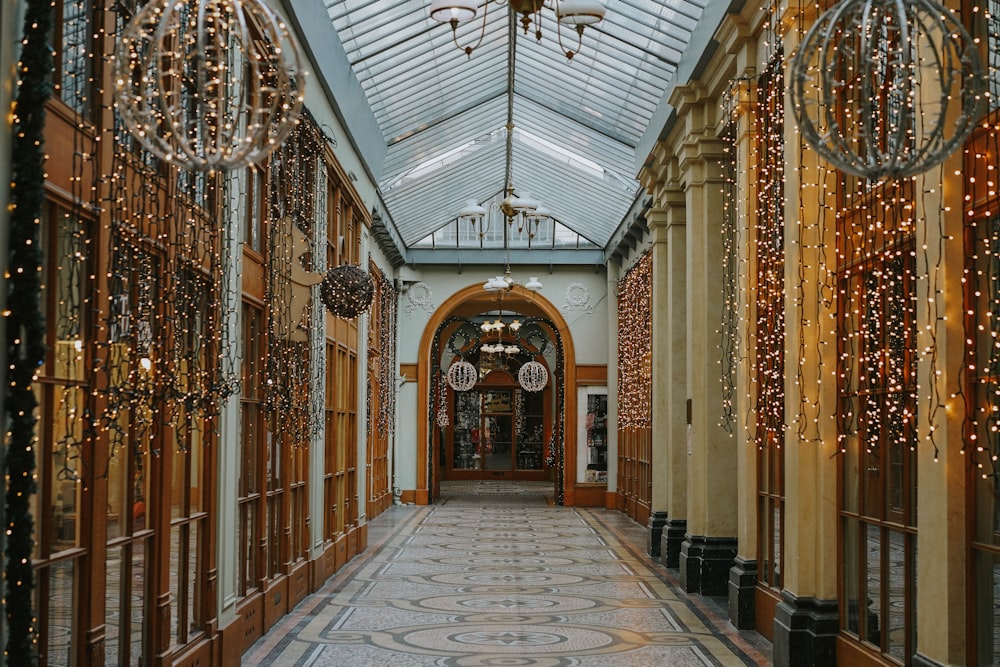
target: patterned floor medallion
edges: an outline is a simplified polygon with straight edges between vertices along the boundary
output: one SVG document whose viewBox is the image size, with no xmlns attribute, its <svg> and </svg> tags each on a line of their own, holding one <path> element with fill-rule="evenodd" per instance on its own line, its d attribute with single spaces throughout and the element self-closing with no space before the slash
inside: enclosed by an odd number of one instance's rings
<svg viewBox="0 0 1000 667">
<path fill-rule="evenodd" d="M 551 485 L 495 482 L 444 484 L 442 502 L 432 507 L 395 507 L 368 524 L 372 545 L 318 593 L 308 598 L 248 651 L 242 664 L 282 667 L 365 667 L 372 664 L 402 667 L 615 667 L 768 665 L 766 642 L 734 631 L 711 606 L 682 594 L 665 570 L 641 553 L 645 530 L 618 512 L 551 506 Z"/>
</svg>

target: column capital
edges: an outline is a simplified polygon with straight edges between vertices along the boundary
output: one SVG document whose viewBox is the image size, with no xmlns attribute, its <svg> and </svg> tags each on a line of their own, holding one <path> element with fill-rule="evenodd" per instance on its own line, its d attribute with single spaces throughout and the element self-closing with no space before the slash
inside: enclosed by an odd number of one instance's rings
<svg viewBox="0 0 1000 667">
<path fill-rule="evenodd" d="M 689 135 L 682 143 L 677 152 L 682 180 L 688 189 L 693 185 L 703 185 L 709 182 L 720 182 L 724 179 L 723 164 L 725 153 L 726 142 L 713 136 L 703 135 Z"/>
<path fill-rule="evenodd" d="M 685 210 L 683 198 L 684 192 L 679 190 L 680 200 L 674 200 L 670 206 L 662 208 L 652 208 L 647 212 L 646 219 L 653 243 L 666 242 L 668 230 L 675 227 L 684 227 L 686 223 Z"/>
<path fill-rule="evenodd" d="M 679 169 L 676 157 L 666 141 L 660 140 L 654 146 L 650 154 L 650 158 L 640 171 L 638 178 L 643 185 L 653 197 L 656 206 L 663 206 L 661 192 L 672 187 L 678 187 Z"/>
</svg>

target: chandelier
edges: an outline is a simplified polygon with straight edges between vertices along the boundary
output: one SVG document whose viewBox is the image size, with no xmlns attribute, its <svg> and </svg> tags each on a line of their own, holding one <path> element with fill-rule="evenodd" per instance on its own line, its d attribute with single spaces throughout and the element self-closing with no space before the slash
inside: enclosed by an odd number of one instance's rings
<svg viewBox="0 0 1000 667">
<path fill-rule="evenodd" d="M 488 209 L 480 204 L 474 199 L 469 199 L 457 215 L 460 223 L 464 222 L 471 226 L 474 233 L 478 234 L 480 241 L 487 235 L 492 225 L 492 217 L 497 214 L 502 214 L 507 225 L 519 235 L 527 233 L 529 241 L 534 239 L 543 223 L 551 217 L 550 211 L 541 203 L 529 194 L 518 197 L 512 185 L 507 185 L 504 200 L 491 202 Z"/>
<path fill-rule="evenodd" d="M 491 0 L 499 5 L 508 3 L 513 18 L 520 14 L 520 21 L 526 35 L 533 24 L 536 40 L 541 41 L 542 33 L 542 9 L 547 6 L 554 12 L 556 20 L 557 37 L 560 48 L 569 61 L 582 47 L 582 38 L 585 27 L 600 21 L 605 17 L 605 8 L 600 0 Z M 458 25 L 476 18 L 478 11 L 478 2 L 474 0 L 433 0 L 430 9 L 430 16 L 437 21 L 451 25 L 455 45 L 469 56 L 483 41 L 486 30 L 486 17 L 490 0 L 485 0 L 482 25 L 479 36 L 474 44 L 463 46 L 458 42 L 457 31 Z M 575 49 L 568 49 L 563 45 L 561 30 L 562 25 L 576 29 L 578 42 Z"/>
<path fill-rule="evenodd" d="M 483 285 L 484 290 L 491 292 L 498 292 L 502 294 L 509 293 L 515 286 L 520 285 L 511 276 L 509 264 L 505 270 L 504 275 L 490 278 Z M 541 290 L 543 286 L 536 276 L 531 276 L 528 282 L 523 285 L 524 288 L 534 292 Z"/>
</svg>

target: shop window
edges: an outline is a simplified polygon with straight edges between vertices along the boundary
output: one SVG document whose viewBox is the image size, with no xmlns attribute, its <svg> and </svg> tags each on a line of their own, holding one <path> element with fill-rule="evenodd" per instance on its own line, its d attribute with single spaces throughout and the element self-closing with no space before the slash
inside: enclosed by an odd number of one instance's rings
<svg viewBox="0 0 1000 667">
<path fill-rule="evenodd" d="M 35 608 L 37 616 L 39 666 L 71 664 L 80 627 L 72 621 L 78 617 L 79 606 L 76 602 L 88 550 L 82 530 L 82 514 L 85 506 L 84 489 L 80 481 L 84 472 L 85 418 L 90 385 L 86 371 L 88 316 L 87 304 L 93 290 L 86 252 L 91 231 L 89 222 L 54 204 L 48 204 L 43 210 L 41 240 L 43 251 L 42 306 L 48 325 L 48 353 L 35 385 L 38 402 L 38 444 L 35 448 L 38 491 L 32 498 L 32 514 L 36 519 L 36 537 L 33 557 L 35 568 Z"/>
<path fill-rule="evenodd" d="M 92 53 L 94 49 L 92 20 L 93 8 L 91 0 L 57 0 L 55 4 L 55 22 L 51 40 L 56 55 L 53 76 L 56 97 L 66 104 L 78 114 L 85 117 L 90 115 L 92 104 L 91 97 L 94 71 Z"/>
<path fill-rule="evenodd" d="M 241 380 L 241 424 L 239 446 L 237 557 L 239 564 L 238 591 L 240 596 L 247 596 L 257 589 L 261 576 L 258 556 L 260 528 L 260 518 L 262 514 L 262 488 L 260 471 L 262 415 L 263 343 L 263 315 L 260 308 L 244 302 L 242 309 L 242 357 Z"/>
<path fill-rule="evenodd" d="M 916 329 L 915 306 L 916 290 L 913 222 L 904 214 L 907 195 L 902 185 L 871 190 L 864 205 L 858 204 L 841 221 L 838 275 L 839 305 L 839 435 L 842 451 L 840 497 L 842 564 L 841 576 L 842 628 L 874 651 L 907 665 L 916 648 L 915 598 L 916 588 Z"/>
</svg>

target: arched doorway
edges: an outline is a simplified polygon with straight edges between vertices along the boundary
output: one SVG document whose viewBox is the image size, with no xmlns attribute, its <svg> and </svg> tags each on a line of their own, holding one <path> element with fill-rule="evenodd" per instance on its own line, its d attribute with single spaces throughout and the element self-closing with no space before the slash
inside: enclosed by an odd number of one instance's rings
<svg viewBox="0 0 1000 667">
<path fill-rule="evenodd" d="M 544 332 L 551 354 L 541 349 L 540 338 L 521 346 L 515 366 L 527 360 L 537 360 L 545 365 L 549 373 L 548 384 L 533 406 L 526 403 L 521 414 L 514 405 L 508 413 L 484 414 L 485 392 L 511 390 L 511 401 L 516 400 L 517 368 L 507 367 L 503 374 L 490 377 L 497 369 L 482 368 L 478 343 L 472 336 L 452 340 L 455 330 L 495 316 L 497 309 L 495 297 L 476 284 L 457 292 L 433 314 L 422 335 L 418 367 L 419 414 L 426 417 L 418 419 L 417 487 L 415 498 L 420 505 L 431 502 L 439 496 L 439 484 L 445 472 L 452 478 L 496 478 L 517 474 L 520 479 L 551 479 L 556 503 L 572 504 L 573 492 L 564 471 L 575 465 L 576 423 L 576 392 L 566 390 L 576 385 L 575 355 L 567 324 L 558 309 L 541 295 L 516 286 L 504 296 L 503 310 L 508 320 L 516 316 Z M 542 447 L 522 423 L 521 439 L 510 437 L 510 474 L 496 466 L 508 465 L 498 454 L 507 448 L 504 442 L 491 460 L 476 462 L 473 458 L 476 448 L 463 448 L 465 436 L 472 440 L 471 423 L 479 419 L 479 438 L 484 437 L 485 417 L 516 417 L 540 408 L 542 415 Z M 444 375 L 457 350 L 459 357 L 469 356 L 480 375 L 475 385 L 476 393 L 463 400 L 478 407 L 458 434 L 454 426 L 456 404 Z M 503 426 L 503 420 L 495 419 L 487 424 L 494 429 Z M 506 342 L 524 338 L 507 336 Z M 542 467 L 535 467 L 540 455 Z"/>
<path fill-rule="evenodd" d="M 564 418 L 563 361 L 559 354 L 558 336 L 547 320 L 510 313 L 506 324 L 500 314 L 490 313 L 470 318 L 450 318 L 440 327 L 431 353 L 439 379 L 435 384 L 435 428 L 432 432 L 432 450 L 439 452 L 439 475 L 442 480 L 506 479 L 520 481 L 538 481 L 555 478 L 554 472 L 562 458 L 557 446 L 565 429 Z M 497 325 L 508 330 L 501 333 L 492 327 Z"/>
</svg>

